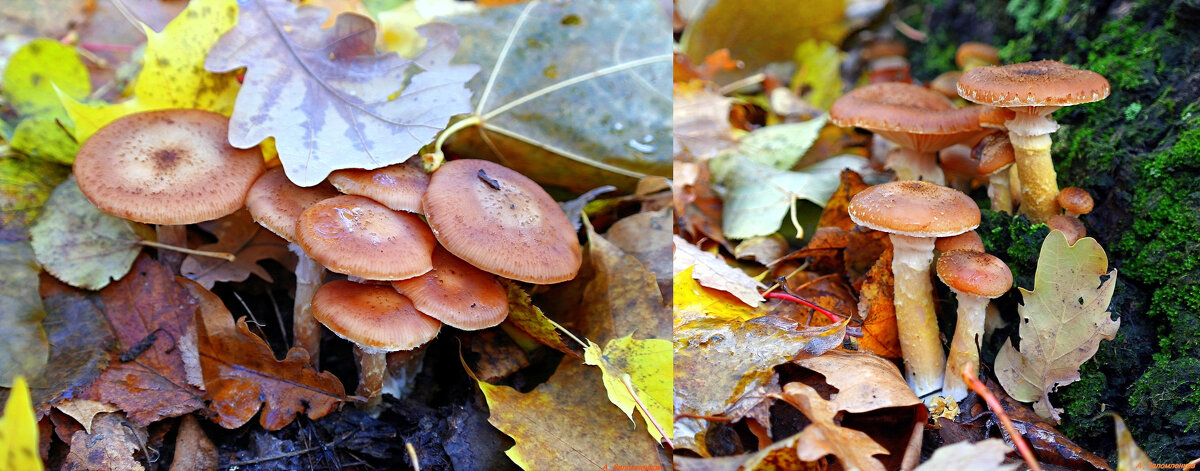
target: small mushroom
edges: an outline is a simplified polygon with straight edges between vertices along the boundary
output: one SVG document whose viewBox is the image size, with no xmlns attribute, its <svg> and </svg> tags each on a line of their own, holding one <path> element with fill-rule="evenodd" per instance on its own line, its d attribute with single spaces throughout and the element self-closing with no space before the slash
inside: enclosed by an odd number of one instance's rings
<svg viewBox="0 0 1200 471">
<path fill-rule="evenodd" d="M 1064 210 L 1068 216 L 1077 218 L 1082 215 L 1090 213 L 1094 206 L 1094 200 L 1087 191 L 1077 187 L 1069 187 L 1061 189 L 1057 198 L 1057 201 Z"/>
<path fill-rule="evenodd" d="M 429 174 L 424 171 L 419 158 L 410 158 L 406 162 L 372 170 L 350 169 L 337 170 L 330 174 L 328 181 L 342 193 L 353 195 L 363 196 L 379 202 L 393 210 L 421 213 L 421 201 L 430 179 Z"/>
<path fill-rule="evenodd" d="M 978 176 L 979 161 L 974 157 L 970 146 L 963 144 L 955 144 L 938 152 L 938 160 L 943 171 L 947 175 L 948 186 L 966 192 L 971 190 L 973 180 Z"/>
<path fill-rule="evenodd" d="M 1086 229 L 1082 223 L 1078 218 L 1067 215 L 1060 214 L 1053 216 L 1045 222 L 1052 230 L 1056 230 L 1062 232 L 1066 238 L 1069 245 L 1072 245 L 1080 239 L 1086 236 Z"/>
<path fill-rule="evenodd" d="M 986 253 L 967 250 L 954 250 L 942 254 L 937 261 L 937 276 L 955 293 L 958 304 L 958 320 L 946 366 L 943 394 L 959 401 L 967 397 L 967 388 L 960 373 L 969 365 L 978 371 L 979 348 L 984 328 L 986 307 L 991 299 L 1001 296 L 1011 288 L 1013 281 L 1010 269 L 999 259 Z"/>
<path fill-rule="evenodd" d="M 922 181 L 902 181 L 886 183 L 867 188 L 854 196 L 848 206 L 849 215 L 856 224 L 889 233 L 894 251 L 892 269 L 894 277 L 895 309 L 899 338 L 908 382 L 918 396 L 925 397 L 941 388 L 945 371 L 945 357 L 940 340 L 936 316 L 933 306 L 933 291 L 930 269 L 936 238 L 953 236 L 979 227 L 981 214 L 973 199 L 956 190 Z"/>
<path fill-rule="evenodd" d="M 1058 213 L 1057 197 L 1058 187 L 1050 153 L 1051 141 L 1050 134 L 1059 127 L 1050 117 L 1052 112 L 1064 106 L 1093 102 L 1106 98 L 1110 91 L 1109 83 L 1100 75 L 1094 72 L 1078 69 L 1056 61 L 1040 61 L 992 67 L 980 67 L 966 72 L 958 84 L 959 93 L 963 98 L 976 103 L 1013 109 L 1016 113 L 1014 118 L 1006 123 L 1022 185 L 1021 212 L 1036 222 L 1043 222 Z"/>
<path fill-rule="evenodd" d="M 558 283 L 575 277 L 582 263 L 582 253 L 575 229 L 557 203 L 535 182 L 515 171 L 488 161 L 464 159 L 447 162 L 433 174 L 423 200 L 423 205 L 429 224 L 440 243 L 451 253 L 481 270 L 511 279 L 540 284 Z"/>
<path fill-rule="evenodd" d="M 958 235 L 947 237 L 939 237 L 935 242 L 935 251 L 943 254 L 955 250 L 965 250 L 979 252 L 984 252 L 985 249 L 981 238 L 975 230 L 970 230 Z"/>
<path fill-rule="evenodd" d="M 314 317 L 337 335 L 355 344 L 355 356 L 359 363 L 360 379 L 356 394 L 368 399 L 364 407 L 368 410 L 376 409 L 382 398 L 381 394 L 384 378 L 388 371 L 386 357 L 387 352 L 415 349 L 436 337 L 442 325 L 439 321 L 419 312 L 408 299 L 387 285 L 362 284 L 344 280 L 338 280 L 324 284 L 315 295 L 312 303 Z"/>
<path fill-rule="evenodd" d="M 988 44 L 976 42 L 967 42 L 960 45 L 956 52 L 955 60 L 957 65 L 965 72 L 983 66 L 994 66 L 999 65 L 1000 61 L 998 49 Z"/>
<path fill-rule="evenodd" d="M 479 330 L 497 325 L 507 317 L 508 311 L 507 291 L 492 274 L 483 271 L 454 256 L 441 247 L 436 247 L 432 254 L 433 269 L 427 273 L 410 279 L 391 282 L 393 287 L 411 300 L 418 310 L 450 326 L 465 330 Z"/>
<path fill-rule="evenodd" d="M 985 137 L 973 148 L 972 153 L 979 162 L 978 170 L 979 174 L 987 176 L 989 183 L 988 192 L 992 210 L 1012 214 L 1014 207 L 1010 185 L 1010 168 L 1015 160 L 1014 151 L 1006 133 L 994 133 Z"/>
<path fill-rule="evenodd" d="M 186 248 L 186 225 L 216 219 L 232 213 L 243 207 L 249 188 L 265 167 L 261 154 L 257 149 L 237 149 L 228 144 L 228 118 L 213 112 L 191 109 L 176 109 L 145 112 L 124 116 L 101 128 L 84 143 L 77 154 L 73 169 L 80 188 L 84 195 L 102 211 L 125 219 L 157 225 L 159 243 Z M 166 252 L 159 257 L 177 273 L 183 258 L 178 253 Z"/>
<path fill-rule="evenodd" d="M 373 200 L 361 196 L 341 195 L 312 204 L 301 215 L 296 228 L 296 242 L 316 261 L 331 271 L 372 280 L 401 280 L 421 275 L 432 269 L 431 255 L 436 242 L 430 228 L 415 214 L 394 211 Z"/>
<path fill-rule="evenodd" d="M 910 71 L 910 65 L 906 58 L 907 52 L 907 46 L 900 40 L 881 40 L 871 43 L 862 50 L 861 57 L 866 64 L 868 72 L 868 82 L 873 84 L 889 82 L 912 83 L 912 79 Z"/>
<path fill-rule="evenodd" d="M 309 187 L 301 187 L 294 184 L 286 177 L 282 167 L 274 167 L 262 174 L 252 186 L 246 199 L 246 205 L 256 222 L 289 242 L 289 249 L 297 255 L 298 259 L 295 272 L 297 280 L 294 304 L 293 331 L 294 345 L 306 349 L 315 368 L 319 363 L 321 333 L 319 323 L 312 317 L 311 300 L 324 278 L 324 267 L 314 261 L 296 242 L 296 226 L 303 211 L 313 204 L 338 195 L 337 191 L 327 183 Z"/>
<path fill-rule="evenodd" d="M 957 92 L 957 82 L 961 77 L 962 73 L 959 71 L 949 71 L 939 75 L 928 84 L 930 89 L 939 93 L 951 100 L 961 100 Z"/>
</svg>

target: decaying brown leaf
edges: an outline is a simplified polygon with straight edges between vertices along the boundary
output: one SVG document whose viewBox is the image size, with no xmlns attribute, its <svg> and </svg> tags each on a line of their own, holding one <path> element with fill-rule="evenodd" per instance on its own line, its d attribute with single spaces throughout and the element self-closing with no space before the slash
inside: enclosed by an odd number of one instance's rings
<svg viewBox="0 0 1200 471">
<path fill-rule="evenodd" d="M 798 434 L 795 446 L 797 456 L 804 461 L 814 461 L 831 454 L 837 457 L 845 468 L 866 471 L 883 471 L 886 467 L 872 455 L 885 455 L 889 452 L 863 432 L 843 427 L 836 422 L 837 408 L 830 402 L 823 399 L 812 387 L 800 382 L 792 382 L 783 387 L 783 399 L 801 411 L 812 423 Z"/>
<path fill-rule="evenodd" d="M 673 245 L 670 237 L 673 219 L 671 211 L 665 208 L 659 210 L 643 212 L 618 220 L 604 233 L 604 238 L 640 262 L 654 276 L 663 295 L 665 305 L 671 305 L 672 280 L 673 275 L 672 262 Z"/>
<path fill-rule="evenodd" d="M 216 243 L 199 246 L 198 250 L 228 253 L 235 255 L 236 259 L 231 262 L 224 259 L 211 257 L 188 256 L 183 262 L 181 272 L 210 290 L 216 281 L 245 281 L 251 273 L 268 282 L 274 281 L 270 275 L 258 262 L 265 259 L 273 259 L 288 267 L 294 266 L 296 256 L 290 252 L 286 241 L 254 222 L 248 211 L 243 210 L 217 220 L 199 224 L 219 239 Z"/>
<path fill-rule="evenodd" d="M 201 428 L 197 419 L 192 415 L 186 415 L 180 423 L 175 445 L 175 456 L 168 471 L 202 471 L 216 469 L 220 463 L 217 449 Z"/>
<path fill-rule="evenodd" d="M 94 417 L 101 413 L 108 413 L 117 412 L 120 410 L 113 405 L 98 401 L 83 399 L 77 399 L 62 402 L 55 406 L 58 410 L 76 420 L 86 432 L 92 433 L 92 426 Z"/>
<path fill-rule="evenodd" d="M 311 419 L 317 419 L 333 411 L 340 402 L 346 400 L 344 387 L 332 373 L 313 371 L 304 349 L 292 348 L 282 362 L 276 359 L 265 341 L 252 333 L 243 318 L 234 323 L 232 316 L 217 296 L 194 282 L 181 278 L 181 282 L 200 303 L 197 319 L 198 350 L 210 408 L 215 415 L 213 421 L 226 428 L 235 428 L 244 424 L 262 409 L 259 422 L 266 430 L 277 430 L 292 422 L 297 414 L 304 413 Z"/>
<path fill-rule="evenodd" d="M 656 338 L 669 340 L 672 336 L 671 319 L 654 276 L 638 261 L 597 233 L 588 225 L 588 253 L 595 273 L 584 292 L 582 303 L 587 326 L 583 333 L 586 337 L 601 344 L 613 339 L 631 334 L 638 339 Z"/>
<path fill-rule="evenodd" d="M 95 416 L 92 432 L 78 431 L 72 436 L 69 453 L 62 467 L 63 471 L 95 471 L 118 470 L 132 471 L 145 469 L 136 455 L 142 453 L 148 436 L 145 427 L 133 425 L 120 413 L 106 413 Z"/>
<path fill-rule="evenodd" d="M 839 177 L 841 182 L 839 186 L 823 209 L 817 227 L 836 227 L 846 230 L 852 229 L 856 224 L 849 218 L 848 209 L 849 201 L 858 193 L 870 186 L 864 182 L 860 174 L 852 170 L 847 169 L 842 171 Z"/>
<path fill-rule="evenodd" d="M 735 296 L 747 305 L 754 307 L 758 306 L 764 299 L 758 290 L 767 288 L 759 282 L 737 269 L 727 264 L 719 258 L 703 251 L 678 236 L 674 236 L 674 269 L 676 273 L 693 266 L 693 276 L 700 284 L 709 288 L 725 291 Z"/>
<path fill-rule="evenodd" d="M 863 278 L 859 290 L 859 300 L 858 311 L 863 320 L 863 336 L 860 340 L 860 347 L 887 358 L 900 358 L 901 354 L 894 306 L 893 279 L 891 269 L 892 251 L 889 246 Z"/>
<path fill-rule="evenodd" d="M 836 396 L 831 398 L 830 403 L 836 410 L 854 413 L 867 412 L 884 408 L 920 406 L 921 411 L 925 409 L 920 400 L 911 390 L 897 367 L 889 361 L 875 355 L 833 350 L 819 356 L 795 360 L 794 363 L 822 374 L 828 384 L 838 389 Z M 923 414 L 919 414 L 923 422 Z"/>
<path fill-rule="evenodd" d="M 965 470 L 980 471 L 1012 471 L 1018 468 L 1016 464 L 1004 464 L 1006 453 L 1012 450 L 1003 441 L 996 439 L 988 439 L 975 443 L 961 442 L 939 448 L 933 454 L 927 461 L 917 468 L 917 471 L 961 471 Z"/>
</svg>

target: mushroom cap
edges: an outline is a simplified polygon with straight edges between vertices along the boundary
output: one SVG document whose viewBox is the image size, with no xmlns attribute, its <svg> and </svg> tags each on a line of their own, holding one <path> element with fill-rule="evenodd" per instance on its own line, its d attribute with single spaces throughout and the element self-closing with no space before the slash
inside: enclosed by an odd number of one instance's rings
<svg viewBox="0 0 1200 471">
<path fill-rule="evenodd" d="M 576 276 L 582 261 L 581 249 L 575 229 L 557 203 L 535 182 L 515 171 L 488 161 L 464 159 L 448 162 L 433 174 L 422 204 L 429 223 L 440 243 L 451 253 L 482 270 L 508 278 L 538 284 L 547 284 L 570 280 Z"/>
<path fill-rule="evenodd" d="M 314 295 L 312 302 L 313 316 L 337 335 L 358 345 L 367 353 L 375 353 L 414 349 L 436 337 L 441 327 L 441 322 L 418 311 L 411 301 L 387 285 L 360 284 L 344 280 L 337 280 L 322 285 Z"/>
<path fill-rule="evenodd" d="M 418 277 L 392 282 L 393 287 L 411 300 L 418 310 L 448 325 L 465 330 L 477 330 L 497 325 L 507 317 L 508 311 L 507 291 L 493 275 L 483 271 L 456 257 L 439 246 L 433 253 L 433 270 Z"/>
<path fill-rule="evenodd" d="M 968 61 L 973 59 L 977 61 L 984 62 L 994 65 L 1000 64 L 999 52 L 998 49 L 988 44 L 977 42 L 967 42 L 960 45 L 956 52 L 955 60 L 959 68 L 966 68 Z"/>
<path fill-rule="evenodd" d="M 884 57 L 893 56 L 899 56 L 903 57 L 907 55 L 908 49 L 904 42 L 897 40 L 883 40 L 873 42 L 862 50 L 861 55 L 862 60 L 866 61 L 870 61 Z"/>
<path fill-rule="evenodd" d="M 1000 297 L 1012 287 L 1013 279 L 1009 267 L 997 257 L 985 253 L 966 250 L 953 250 L 944 253 L 939 257 L 936 266 L 938 276 L 945 284 L 958 291 L 990 298 Z"/>
<path fill-rule="evenodd" d="M 833 124 L 844 127 L 860 127 L 874 132 L 903 147 L 923 152 L 932 152 L 969 139 L 977 135 L 981 131 L 979 115 L 982 110 L 979 106 L 955 109 L 949 99 L 936 92 L 915 85 L 903 83 L 877 83 L 855 89 L 835 101 L 830 111 Z"/>
<path fill-rule="evenodd" d="M 984 137 L 972 150 L 973 157 L 979 161 L 978 171 L 980 175 L 989 175 L 1005 169 L 1015 162 L 1015 151 L 1006 133 L 998 132 Z"/>
<path fill-rule="evenodd" d="M 296 241 L 296 224 L 304 210 L 315 203 L 338 195 L 337 191 L 326 182 L 310 187 L 302 187 L 294 184 L 287 177 L 282 167 L 272 167 L 260 176 L 251 187 L 246 199 L 246 205 L 255 221 L 291 243 Z"/>
<path fill-rule="evenodd" d="M 950 71 L 941 74 L 929 83 L 929 88 L 951 99 L 958 98 L 957 87 L 957 82 L 962 75 L 961 71 Z"/>
<path fill-rule="evenodd" d="M 373 280 L 398 280 L 418 276 L 432 269 L 431 254 L 436 243 L 428 226 L 413 214 L 394 211 L 368 198 L 351 195 L 341 195 L 315 203 L 303 212 L 297 222 L 296 241 L 311 258 L 331 271 Z"/>
<path fill-rule="evenodd" d="M 937 238 L 935 242 L 935 250 L 939 252 L 944 253 L 954 250 L 966 250 L 980 252 L 986 252 L 981 238 L 976 231 L 971 230 L 955 236 Z"/>
<path fill-rule="evenodd" d="M 428 186 L 430 177 L 421 166 L 420 159 L 410 158 L 405 162 L 373 170 L 345 169 L 332 172 L 328 178 L 329 182 L 343 193 L 368 197 L 383 204 L 392 210 L 421 213 L 421 199 Z"/>
<path fill-rule="evenodd" d="M 1107 97 L 1110 92 L 1110 85 L 1104 77 L 1097 73 L 1077 68 L 1053 60 L 1045 60 L 1000 66 L 988 66 L 976 68 L 965 73 L 958 83 L 959 94 L 965 99 L 977 103 L 1001 107 L 1067 106 L 1098 101 Z"/>
<path fill-rule="evenodd" d="M 981 127 L 991 129 L 1006 129 L 1006 122 L 1015 118 L 1015 112 L 1011 109 L 1000 107 L 995 107 L 983 105 L 979 115 Z"/>
<path fill-rule="evenodd" d="M 982 217 L 978 207 L 970 197 L 957 190 L 923 181 L 898 181 L 872 186 L 854 196 L 848 206 L 849 215 L 855 223 L 875 230 L 915 237 L 946 237 L 956 235 L 977 228 Z"/>
<path fill-rule="evenodd" d="M 1065 236 L 1069 244 L 1073 244 L 1080 239 L 1086 236 L 1086 229 L 1082 222 L 1077 218 L 1061 214 L 1057 214 L 1049 218 L 1046 222 L 1050 229 L 1062 232 Z"/>
<path fill-rule="evenodd" d="M 1057 197 L 1057 201 L 1062 208 L 1070 212 L 1080 215 L 1090 213 L 1094 206 L 1094 200 L 1087 191 L 1077 187 L 1068 187 L 1062 189 Z"/>
<path fill-rule="evenodd" d="M 216 219 L 232 213 L 243 207 L 249 188 L 266 166 L 258 148 L 238 149 L 228 144 L 228 118 L 217 113 L 193 109 L 175 109 L 145 112 L 124 116 L 101 128 L 80 147 L 73 168 L 80 188 L 90 201 L 106 213 L 137 222 L 168 225 L 184 225 Z"/>
<path fill-rule="evenodd" d="M 973 177 L 978 176 L 978 166 L 979 162 L 973 157 L 971 147 L 964 144 L 955 144 L 939 151 L 939 162 L 944 171 L 951 173 Z"/>
</svg>

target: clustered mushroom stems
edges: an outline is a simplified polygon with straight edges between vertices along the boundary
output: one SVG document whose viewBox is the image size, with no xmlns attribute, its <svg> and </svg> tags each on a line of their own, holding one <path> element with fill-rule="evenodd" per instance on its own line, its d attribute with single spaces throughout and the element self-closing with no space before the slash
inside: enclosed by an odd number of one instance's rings
<svg viewBox="0 0 1200 471">
<path fill-rule="evenodd" d="M 988 175 L 988 185 L 987 192 L 991 205 L 992 210 L 1012 215 L 1014 211 L 1014 206 L 1012 196 L 1012 191 L 1010 185 L 1010 167 L 1004 167 L 1003 169 Z"/>
<path fill-rule="evenodd" d="M 924 396 L 941 388 L 945 369 L 945 358 L 940 341 L 936 314 L 932 303 L 933 291 L 930 266 L 932 262 L 935 239 L 928 237 L 913 237 L 893 233 L 889 235 L 893 246 L 894 303 L 897 325 L 902 327 L 898 331 L 908 382 L 918 396 Z"/>
</svg>

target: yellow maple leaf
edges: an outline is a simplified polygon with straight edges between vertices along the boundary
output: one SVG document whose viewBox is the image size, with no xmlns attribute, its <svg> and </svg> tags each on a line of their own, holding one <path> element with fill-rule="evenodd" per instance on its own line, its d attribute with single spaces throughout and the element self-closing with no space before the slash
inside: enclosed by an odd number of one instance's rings
<svg viewBox="0 0 1200 471">
<path fill-rule="evenodd" d="M 147 39 L 143 67 L 134 84 L 133 98 L 120 103 L 97 105 L 81 103 L 60 92 L 59 98 L 76 127 L 76 138 L 82 143 L 101 127 L 118 118 L 132 113 L 171 108 L 203 109 L 230 116 L 240 86 L 236 79 L 236 73 L 213 74 L 204 70 L 204 62 L 208 51 L 222 35 L 234 26 L 237 16 L 236 0 L 194 0 L 159 33 L 143 24 Z"/>
<path fill-rule="evenodd" d="M 38 427 L 29 390 L 24 377 L 17 377 L 4 408 L 3 416 L 0 416 L 0 469 L 9 470 L 42 470 L 44 466 L 40 458 L 38 446 Z"/>
<path fill-rule="evenodd" d="M 589 346 L 585 348 L 585 364 L 599 366 L 603 373 L 603 380 L 610 402 L 616 405 L 632 420 L 632 414 L 635 407 L 648 423 L 647 430 L 654 439 L 662 442 L 665 433 L 667 439 L 672 437 L 673 405 L 672 401 L 673 381 L 673 361 L 672 344 L 669 340 L 655 339 L 636 340 L 631 335 L 608 341 L 603 348 L 589 340 Z"/>
</svg>

